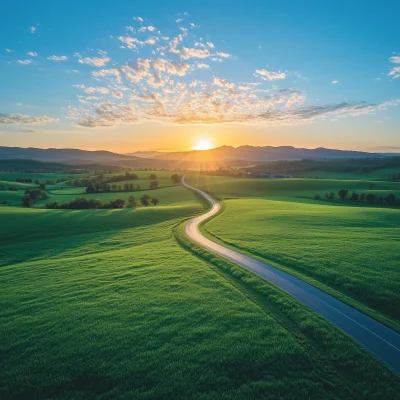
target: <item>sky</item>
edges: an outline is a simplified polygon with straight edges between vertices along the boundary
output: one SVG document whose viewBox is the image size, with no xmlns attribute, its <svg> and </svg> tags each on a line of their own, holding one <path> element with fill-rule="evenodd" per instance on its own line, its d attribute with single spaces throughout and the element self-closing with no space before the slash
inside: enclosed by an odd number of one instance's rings
<svg viewBox="0 0 400 400">
<path fill-rule="evenodd" d="M 0 7 L 0 146 L 102 149 L 124 153 L 147 150 L 171 151 L 194 149 L 198 140 L 209 140 L 213 146 L 230 145 L 317 147 L 389 152 L 400 152 L 400 1 L 340 0 L 335 2 L 286 0 L 282 1 L 257 0 L 147 1 L 120 0 L 116 2 L 104 1 L 2 0 Z"/>
</svg>

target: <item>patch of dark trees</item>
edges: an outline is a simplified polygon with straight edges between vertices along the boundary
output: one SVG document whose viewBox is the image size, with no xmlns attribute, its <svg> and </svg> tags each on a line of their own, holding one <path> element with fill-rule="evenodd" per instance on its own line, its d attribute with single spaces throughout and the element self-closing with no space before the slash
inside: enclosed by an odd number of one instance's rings
<svg viewBox="0 0 400 400">
<path fill-rule="evenodd" d="M 21 200 L 23 206 L 27 207 L 31 207 L 37 200 L 43 200 L 48 198 L 47 192 L 40 188 L 36 188 L 34 189 L 27 189 L 25 190 L 25 194 Z"/>
<path fill-rule="evenodd" d="M 144 206 L 148 206 L 151 204 L 155 206 L 161 202 L 158 198 L 154 197 L 145 194 L 139 198 L 140 202 L 132 196 L 130 196 L 127 202 L 121 199 L 111 200 L 106 202 L 96 199 L 90 199 L 83 197 L 78 197 L 73 200 L 59 204 L 56 202 L 51 202 L 46 204 L 46 209 L 121 209 L 125 207 L 132 208 L 137 208 L 140 204 Z"/>
<path fill-rule="evenodd" d="M 341 189 L 337 194 L 341 201 L 362 202 L 375 205 L 400 206 L 400 198 L 396 198 L 395 194 L 390 194 L 386 196 L 379 196 L 373 193 L 358 193 L 354 191 L 350 195 L 348 189 Z M 335 200 L 335 193 L 331 192 L 332 193 L 326 193 L 324 197 L 327 200 L 331 201 Z M 315 193 L 314 198 L 316 200 L 321 200 L 324 198 L 320 195 Z"/>
</svg>

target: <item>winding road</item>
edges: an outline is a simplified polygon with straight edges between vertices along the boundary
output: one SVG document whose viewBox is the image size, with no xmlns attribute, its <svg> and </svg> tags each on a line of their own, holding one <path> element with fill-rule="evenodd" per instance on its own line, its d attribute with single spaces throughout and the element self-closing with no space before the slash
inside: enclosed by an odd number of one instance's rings
<svg viewBox="0 0 400 400">
<path fill-rule="evenodd" d="M 387 327 L 328 294 L 293 276 L 272 266 L 214 242 L 202 235 L 199 229 L 200 224 L 218 213 L 222 207 L 212 197 L 203 191 L 188 185 L 183 177 L 182 181 L 183 185 L 203 196 L 212 206 L 208 212 L 189 221 L 185 228 L 185 233 L 195 242 L 216 254 L 254 273 L 275 285 L 299 300 L 304 304 L 327 319 L 358 342 L 400 375 L 400 335 Z"/>
</svg>

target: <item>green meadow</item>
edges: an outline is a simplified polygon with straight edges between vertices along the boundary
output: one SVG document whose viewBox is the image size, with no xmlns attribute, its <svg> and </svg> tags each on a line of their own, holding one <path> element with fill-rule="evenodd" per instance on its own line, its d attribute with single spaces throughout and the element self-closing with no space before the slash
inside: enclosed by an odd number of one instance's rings
<svg viewBox="0 0 400 400">
<path fill-rule="evenodd" d="M 351 190 L 370 192 L 381 195 L 390 191 L 396 194 L 399 187 L 399 183 L 383 182 L 374 182 L 374 191 L 369 189 L 370 182 L 362 181 L 318 180 L 306 179 L 241 179 L 191 175 L 187 181 L 223 199 L 225 205 L 223 213 L 205 225 L 205 232 L 228 245 L 240 249 L 302 278 L 367 313 L 400 332 L 400 293 L 398 289 L 400 284 L 400 249 L 397 245 L 400 220 L 400 209 L 376 206 L 335 203 L 306 199 L 314 193 L 336 192 L 342 188 Z"/>
<path fill-rule="evenodd" d="M 130 209 L 55 210 L 43 208 L 48 201 L 69 201 L 82 194 L 82 188 L 59 184 L 46 189 L 50 199 L 36 202 L 33 208 L 23 208 L 20 203 L 26 183 L 17 192 L 1 191 L 1 195 L 14 196 L 16 206 L 0 207 L 0 388 L 1 399 L 250 399 L 396 399 L 400 388 L 400 378 L 341 331 L 285 293 L 252 274 L 205 251 L 188 240 L 182 231 L 186 220 L 204 211 L 206 206 L 196 194 L 180 185 L 172 186 L 171 171 L 163 171 L 159 178 L 161 188 L 131 193 L 97 193 L 84 196 L 107 201 L 147 193 L 160 199 L 160 205 Z M 395 234 L 397 210 L 326 205 L 302 198 L 317 189 L 297 180 L 242 180 L 191 175 L 188 182 L 204 187 L 225 200 L 225 212 L 205 226 L 219 240 L 275 263 L 365 307 L 393 324 L 398 310 L 396 260 L 382 264 L 385 253 L 393 250 L 391 243 Z M 368 243 L 363 220 L 369 220 L 369 227 L 384 227 L 378 253 L 371 232 Z M 398 186 L 379 182 L 373 190 L 384 191 Z M 391 274 L 392 281 L 385 279 L 381 269 Z M 353 268 L 355 257 L 364 268 Z M 331 252 L 332 262 L 326 265 L 327 251 Z M 358 188 L 368 187 L 366 182 L 358 182 Z M 238 198 L 241 190 L 246 197 Z"/>
<path fill-rule="evenodd" d="M 203 205 L 192 192 L 182 187 L 158 189 L 162 203 L 156 207 L 116 210 L 56 210 L 4 207 L 0 209 L 0 238 L 1 242 L 0 281 L 1 356 L 0 395 L 2 399 L 263 399 L 336 399 L 340 398 L 369 399 L 395 399 L 400 389 L 400 379 L 375 358 L 330 324 L 284 293 L 240 268 L 206 254 L 188 242 L 182 232 L 184 219 L 203 211 Z"/>
</svg>

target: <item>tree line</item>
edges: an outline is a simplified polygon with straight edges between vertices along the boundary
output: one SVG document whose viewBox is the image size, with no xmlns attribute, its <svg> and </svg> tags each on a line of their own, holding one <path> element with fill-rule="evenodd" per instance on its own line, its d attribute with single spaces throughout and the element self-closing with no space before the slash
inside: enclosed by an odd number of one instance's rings
<svg viewBox="0 0 400 400">
<path fill-rule="evenodd" d="M 343 201 L 349 200 L 353 202 L 365 202 L 372 205 L 375 204 L 385 204 L 391 206 L 400 205 L 400 197 L 398 200 L 394 194 L 390 194 L 386 196 L 378 196 L 373 193 L 357 193 L 354 190 L 350 196 L 348 189 L 341 189 L 337 194 L 339 198 Z M 335 200 L 335 193 L 331 192 L 325 194 L 325 199 L 330 200 Z M 322 196 L 318 194 L 314 194 L 314 199 L 321 200 Z"/>
<path fill-rule="evenodd" d="M 56 202 L 51 202 L 46 204 L 46 209 L 121 209 L 125 207 L 131 208 L 135 208 L 141 205 L 146 207 L 151 204 L 155 206 L 161 202 L 158 198 L 147 195 L 149 194 L 145 194 L 140 197 L 139 202 L 134 196 L 130 196 L 127 202 L 121 199 L 111 200 L 106 202 L 96 199 L 90 199 L 83 197 L 78 197 L 73 200 L 59 204 Z"/>
</svg>

